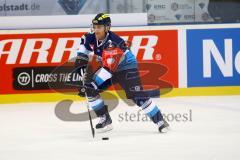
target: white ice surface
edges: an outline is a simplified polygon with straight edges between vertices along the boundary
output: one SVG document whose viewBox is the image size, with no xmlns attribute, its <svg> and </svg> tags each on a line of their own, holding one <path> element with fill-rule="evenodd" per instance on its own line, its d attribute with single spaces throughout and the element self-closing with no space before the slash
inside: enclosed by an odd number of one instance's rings
<svg viewBox="0 0 240 160">
<path fill-rule="evenodd" d="M 132 121 L 122 120 L 119 116 L 123 116 L 125 112 L 137 114 L 139 108 L 135 107 L 128 107 L 125 102 L 120 102 L 117 108 L 110 113 L 112 117 L 114 129 L 111 133 L 105 134 L 97 134 L 95 139 L 92 138 L 89 125 L 89 121 L 83 122 L 68 122 L 58 119 L 54 113 L 55 103 L 29 104 L 18 104 L 0 105 L 0 160 L 86 160 L 90 159 L 97 160 L 121 160 L 125 159 L 148 160 L 152 159 L 157 160 L 165 160 L 169 159 L 176 160 L 191 160 L 195 159 L 204 160 L 240 160 L 240 96 L 220 96 L 218 97 L 187 97 L 155 99 L 155 102 L 160 106 L 162 112 L 169 115 L 184 114 L 188 116 L 188 121 L 184 122 L 175 120 L 170 122 L 171 130 L 168 134 L 159 134 L 156 127 L 153 123 L 144 121 L 137 121 L 137 118 L 132 117 Z M 71 111 L 77 113 L 86 111 L 85 102 L 74 102 Z M 110 138 L 107 142 L 100 139 L 106 136 Z M 94 125 L 98 121 L 94 119 Z M 192 112 L 190 121 L 190 111 Z M 141 115 L 140 119 L 145 116 Z"/>
</svg>

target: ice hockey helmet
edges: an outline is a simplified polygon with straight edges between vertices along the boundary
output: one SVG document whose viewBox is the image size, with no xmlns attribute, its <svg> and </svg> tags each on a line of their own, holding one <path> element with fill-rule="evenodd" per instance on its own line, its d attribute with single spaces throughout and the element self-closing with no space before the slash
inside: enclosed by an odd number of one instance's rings
<svg viewBox="0 0 240 160">
<path fill-rule="evenodd" d="M 110 14 L 103 13 L 99 13 L 99 15 L 98 13 L 92 21 L 92 24 L 95 25 L 100 25 L 111 26 L 111 19 L 109 15 Z"/>
</svg>

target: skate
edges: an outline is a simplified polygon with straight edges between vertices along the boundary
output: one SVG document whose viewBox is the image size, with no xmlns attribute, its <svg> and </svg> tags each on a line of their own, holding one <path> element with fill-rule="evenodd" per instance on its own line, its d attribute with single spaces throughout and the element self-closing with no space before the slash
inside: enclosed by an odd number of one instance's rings
<svg viewBox="0 0 240 160">
<path fill-rule="evenodd" d="M 161 121 L 159 121 L 158 124 L 159 128 L 158 129 L 160 133 L 167 133 L 169 130 L 169 123 L 168 125 L 167 121 L 163 120 Z"/>
<path fill-rule="evenodd" d="M 99 133 L 101 133 L 109 131 L 113 129 L 112 122 L 112 120 L 109 114 L 110 113 L 107 113 L 105 114 L 101 116 L 100 115 L 100 120 L 98 124 L 96 126 L 96 131 Z"/>
</svg>

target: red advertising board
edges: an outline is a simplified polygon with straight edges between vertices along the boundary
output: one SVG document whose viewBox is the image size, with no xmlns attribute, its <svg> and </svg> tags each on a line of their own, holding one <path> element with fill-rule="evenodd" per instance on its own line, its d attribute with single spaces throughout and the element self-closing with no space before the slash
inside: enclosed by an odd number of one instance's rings
<svg viewBox="0 0 240 160">
<path fill-rule="evenodd" d="M 54 67 L 62 64 L 75 57 L 80 43 L 80 37 L 85 33 L 73 31 L 68 33 L 61 33 L 56 30 L 56 33 L 48 33 L 47 31 L 44 33 L 22 33 L 19 30 L 19 34 L 0 34 L 0 94 L 33 93 L 52 92 L 52 90 L 45 88 L 37 88 L 36 90 L 32 84 L 32 89 L 21 89 L 21 87 L 14 87 L 14 80 L 21 80 L 19 76 L 26 74 L 23 69 L 33 67 L 37 68 L 46 67 Z M 145 31 L 139 30 L 137 31 L 117 31 L 116 33 L 126 40 L 132 43 L 131 48 L 133 53 L 137 58 L 138 62 L 159 63 L 168 69 L 161 79 L 171 84 L 174 88 L 178 88 L 178 37 L 177 30 L 157 30 Z M 49 76 L 41 75 L 32 80 L 31 74 L 29 79 L 25 77 L 25 84 L 21 83 L 23 88 L 26 83 L 36 83 L 39 81 L 43 82 L 49 80 Z M 151 70 L 156 71 L 162 68 L 155 68 Z M 18 72 L 18 68 L 22 68 L 21 73 Z M 16 75 L 15 71 L 20 74 Z"/>
</svg>

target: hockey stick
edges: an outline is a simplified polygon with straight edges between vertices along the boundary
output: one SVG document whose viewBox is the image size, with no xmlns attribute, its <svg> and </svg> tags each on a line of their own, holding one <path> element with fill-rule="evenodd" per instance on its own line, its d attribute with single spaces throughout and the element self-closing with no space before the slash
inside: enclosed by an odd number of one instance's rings
<svg viewBox="0 0 240 160">
<path fill-rule="evenodd" d="M 95 136 L 95 131 L 93 127 L 92 119 L 89 108 L 89 104 L 87 94 L 85 88 L 82 88 L 81 91 L 85 93 L 85 97 L 87 101 L 87 108 L 90 122 L 90 125 L 92 133 L 93 139 Z M 84 85 L 84 80 L 82 81 L 83 83 L 83 87 Z"/>
</svg>

